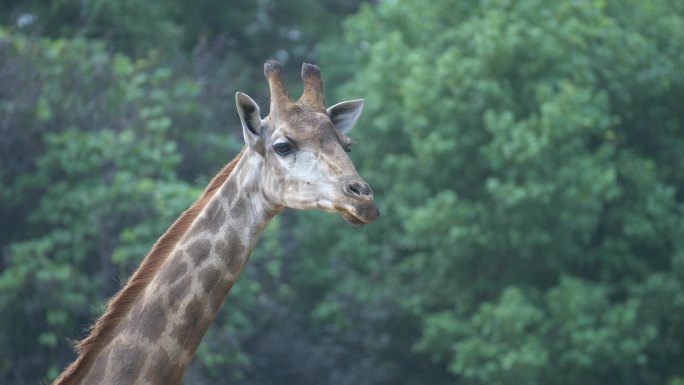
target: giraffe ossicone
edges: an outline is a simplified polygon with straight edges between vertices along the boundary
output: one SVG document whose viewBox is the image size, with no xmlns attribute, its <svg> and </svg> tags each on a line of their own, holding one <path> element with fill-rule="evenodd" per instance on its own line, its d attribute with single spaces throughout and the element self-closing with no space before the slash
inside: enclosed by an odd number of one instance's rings
<svg viewBox="0 0 684 385">
<path fill-rule="evenodd" d="M 326 108 L 320 68 L 306 63 L 302 66 L 303 94 L 298 101 L 291 100 L 282 77 L 282 67 L 276 61 L 267 61 L 263 69 L 271 92 L 268 116 L 262 118 L 259 106 L 246 94 L 236 93 L 236 102 L 246 145 L 242 152 L 216 175 L 199 198 L 159 239 L 123 288 L 109 301 L 105 313 L 95 322 L 88 336 L 77 345 L 78 358 L 63 371 L 54 384 L 178 384 L 204 335 L 247 260 L 261 232 L 271 219 L 287 208 L 316 209 L 339 214 L 350 224 L 359 225 L 372 223 L 379 215 L 370 186 L 360 177 L 347 154 L 351 141 L 346 135 L 360 117 L 364 100 L 345 101 Z"/>
</svg>

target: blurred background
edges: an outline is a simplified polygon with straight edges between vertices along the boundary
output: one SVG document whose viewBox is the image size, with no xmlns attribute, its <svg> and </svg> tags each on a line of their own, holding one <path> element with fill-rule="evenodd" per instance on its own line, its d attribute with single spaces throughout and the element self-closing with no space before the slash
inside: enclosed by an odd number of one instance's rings
<svg viewBox="0 0 684 385">
<path fill-rule="evenodd" d="M 329 103 L 365 97 L 366 111 L 352 134 L 359 142 L 351 155 L 364 178 L 372 185 L 383 216 L 374 225 L 353 229 L 336 215 L 288 211 L 270 224 L 188 370 L 184 384 L 662 384 L 684 385 L 684 3 L 680 0 L 480 0 L 292 1 L 148 0 L 3 0 L 0 6 L 0 384 L 32 384 L 53 379 L 74 356 L 68 340 L 77 340 L 164 230 L 195 199 L 209 180 L 243 145 L 233 94 L 238 90 L 248 93 L 263 107 L 269 102 L 262 64 L 271 57 L 283 62 L 293 96 L 303 88 L 298 73 L 303 60 L 321 65 Z"/>
</svg>

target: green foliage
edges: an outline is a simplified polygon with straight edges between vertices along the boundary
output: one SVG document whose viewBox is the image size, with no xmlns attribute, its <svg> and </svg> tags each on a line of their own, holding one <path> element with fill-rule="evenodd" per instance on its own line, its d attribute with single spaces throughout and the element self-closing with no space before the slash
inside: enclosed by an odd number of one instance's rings
<svg viewBox="0 0 684 385">
<path fill-rule="evenodd" d="M 291 57 L 298 61 L 310 55 L 322 38 L 338 33 L 340 19 L 357 9 L 360 0 L 349 1 L 335 0 L 323 2 L 308 0 L 298 0 L 285 2 L 269 0 L 235 2 L 218 0 L 206 0 L 199 3 L 187 0 L 150 0 L 143 2 L 132 0 L 93 0 L 85 2 L 72 0 L 63 0 L 48 2 L 29 0 L 6 0 L 0 6 L 0 23 L 26 33 L 39 33 L 50 37 L 69 38 L 80 36 L 103 41 L 118 51 L 135 56 L 144 56 L 151 52 L 169 54 L 179 50 L 191 51 L 207 44 L 217 44 L 221 50 L 238 51 L 239 55 L 255 61 L 264 61 L 264 57 L 277 56 L 283 61 Z"/>
<path fill-rule="evenodd" d="M 15 131 L 3 140 L 3 169 L 0 194 L 3 198 L 3 240 L 8 246 L 0 276 L 0 309 L 6 316 L 0 320 L 1 330 L 14 330 L 1 336 L 5 347 L 2 376 L 24 376 L 36 371 L 29 362 L 42 362 L 50 377 L 55 375 L 72 355 L 66 341 L 101 312 L 100 303 L 118 287 L 115 277 L 125 277 L 172 220 L 194 200 L 199 190 L 177 179 L 174 170 L 181 160 L 174 142 L 167 137 L 172 121 L 169 114 L 195 102 L 192 94 L 185 93 L 181 82 L 168 93 L 164 86 L 169 70 L 151 67 L 147 61 L 133 62 L 121 55 L 112 56 L 104 51 L 102 46 L 84 41 L 37 41 L 5 34 L 2 38 L 2 50 L 9 59 L 1 64 L 11 69 L 14 63 L 26 64 L 24 71 L 34 74 L 36 81 L 17 88 L 11 98 L 2 98 L 5 121 L 24 124 L 21 131 Z M 75 82 L 82 91 L 78 94 L 68 92 Z"/>
<path fill-rule="evenodd" d="M 499 384 L 510 383 L 537 383 L 539 374 L 548 363 L 548 353 L 544 348 L 538 332 L 543 318 L 543 313 L 530 304 L 521 292 L 514 288 L 508 288 L 503 292 L 500 302 L 495 304 L 484 303 L 463 330 L 458 331 L 462 336 L 456 338 L 457 342 L 450 348 L 458 355 L 450 365 L 450 370 L 462 374 L 466 382 Z"/>
</svg>

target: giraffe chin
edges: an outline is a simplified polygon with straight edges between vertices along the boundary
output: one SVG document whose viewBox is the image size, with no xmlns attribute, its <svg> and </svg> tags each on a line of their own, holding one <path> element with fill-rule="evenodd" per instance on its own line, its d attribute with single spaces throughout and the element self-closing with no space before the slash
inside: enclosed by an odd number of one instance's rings
<svg viewBox="0 0 684 385">
<path fill-rule="evenodd" d="M 340 212 L 341 215 L 345 221 L 354 226 L 359 227 L 369 223 L 363 221 L 354 215 L 347 212 Z"/>
</svg>

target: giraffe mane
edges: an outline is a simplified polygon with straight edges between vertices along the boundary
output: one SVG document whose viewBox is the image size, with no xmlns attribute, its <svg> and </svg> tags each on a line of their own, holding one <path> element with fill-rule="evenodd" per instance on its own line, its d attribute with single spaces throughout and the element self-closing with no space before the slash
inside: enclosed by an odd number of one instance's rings
<svg viewBox="0 0 684 385">
<path fill-rule="evenodd" d="M 124 287 L 108 301 L 105 311 L 89 329 L 89 335 L 74 346 L 79 356 L 60 375 L 52 385 L 62 385 L 73 384 L 84 374 L 81 369 L 87 369 L 93 362 L 97 352 L 109 342 L 113 332 L 128 313 L 132 305 L 151 281 L 174 247 L 209 201 L 228 178 L 243 155 L 244 149 L 214 177 L 194 204 L 184 211 L 159 239 L 155 243 L 138 268 L 129 279 Z"/>
</svg>

